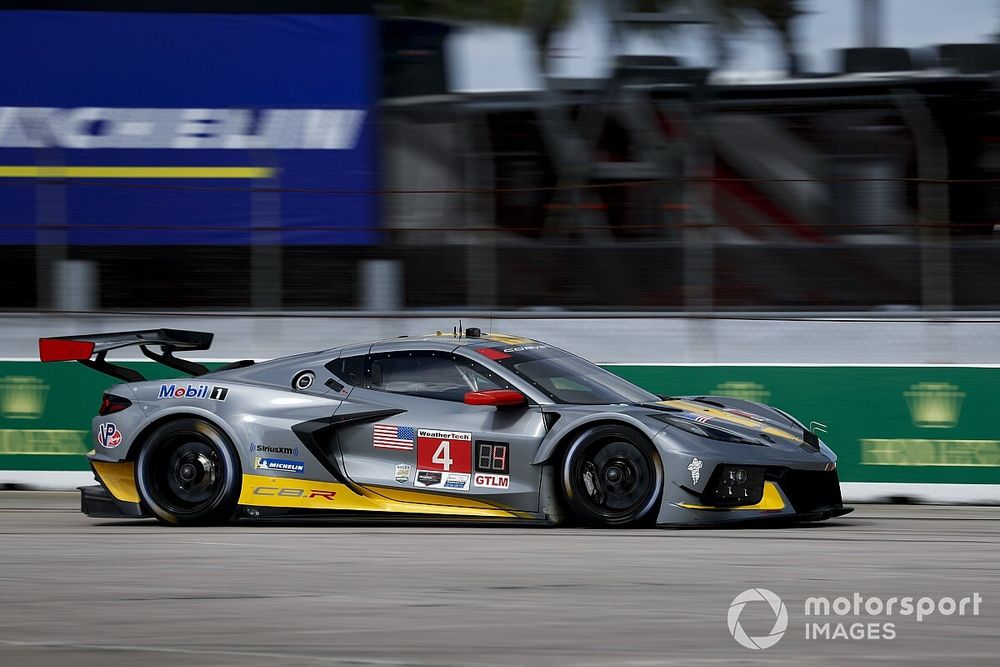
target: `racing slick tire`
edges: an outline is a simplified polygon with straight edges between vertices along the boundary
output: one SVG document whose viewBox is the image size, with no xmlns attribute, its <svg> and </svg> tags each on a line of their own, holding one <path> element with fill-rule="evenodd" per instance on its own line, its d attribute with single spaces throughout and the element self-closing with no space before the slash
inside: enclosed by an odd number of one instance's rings
<svg viewBox="0 0 1000 667">
<path fill-rule="evenodd" d="M 241 489 L 242 470 L 237 453 L 229 438 L 216 427 L 205 420 L 194 418 L 186 418 L 168 422 L 155 429 L 146 440 L 138 455 L 136 463 L 136 479 L 138 492 L 143 503 L 162 523 L 174 525 L 207 525 L 225 523 L 233 516 Z"/>
<path fill-rule="evenodd" d="M 652 443 L 638 431 L 627 426 L 610 424 L 590 428 L 577 435 L 566 450 L 562 460 L 560 475 L 563 494 L 572 513 L 583 523 L 597 527 L 623 527 L 648 523 L 653 520 L 663 491 L 664 475 L 661 461 Z"/>
</svg>

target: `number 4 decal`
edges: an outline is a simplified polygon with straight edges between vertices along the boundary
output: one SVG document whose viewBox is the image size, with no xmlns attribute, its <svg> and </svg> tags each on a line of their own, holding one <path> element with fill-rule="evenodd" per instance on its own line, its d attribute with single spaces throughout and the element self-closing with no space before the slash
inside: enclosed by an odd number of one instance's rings
<svg viewBox="0 0 1000 667">
<path fill-rule="evenodd" d="M 450 441 L 446 440 L 442 440 L 432 457 L 432 462 L 443 466 L 443 471 L 450 471 L 454 461 L 450 456 Z"/>
<path fill-rule="evenodd" d="M 467 432 L 459 432 L 420 428 L 417 431 L 417 471 L 433 471 L 447 473 L 472 473 L 472 434 Z"/>
</svg>

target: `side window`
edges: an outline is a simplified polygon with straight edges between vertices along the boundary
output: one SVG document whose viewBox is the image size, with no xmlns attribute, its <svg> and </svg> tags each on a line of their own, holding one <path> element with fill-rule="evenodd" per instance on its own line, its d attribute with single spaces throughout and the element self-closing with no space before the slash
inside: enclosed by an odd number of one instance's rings
<svg viewBox="0 0 1000 667">
<path fill-rule="evenodd" d="M 463 402 L 466 392 L 508 388 L 510 386 L 492 373 L 471 361 L 449 353 L 426 352 L 418 353 L 403 352 L 372 356 L 367 386 L 372 389 L 436 399 Z"/>
<path fill-rule="evenodd" d="M 345 357 L 329 362 L 325 367 L 334 375 L 341 380 L 351 386 L 364 386 L 364 378 L 365 356 L 359 356 Z"/>
</svg>

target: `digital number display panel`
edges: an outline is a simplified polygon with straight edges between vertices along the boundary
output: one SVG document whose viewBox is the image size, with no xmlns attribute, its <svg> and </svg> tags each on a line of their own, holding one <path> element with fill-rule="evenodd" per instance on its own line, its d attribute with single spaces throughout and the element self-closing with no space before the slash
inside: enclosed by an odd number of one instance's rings
<svg viewBox="0 0 1000 667">
<path fill-rule="evenodd" d="M 506 475 L 509 474 L 509 443 L 504 442 L 476 441 L 476 471 Z"/>
</svg>

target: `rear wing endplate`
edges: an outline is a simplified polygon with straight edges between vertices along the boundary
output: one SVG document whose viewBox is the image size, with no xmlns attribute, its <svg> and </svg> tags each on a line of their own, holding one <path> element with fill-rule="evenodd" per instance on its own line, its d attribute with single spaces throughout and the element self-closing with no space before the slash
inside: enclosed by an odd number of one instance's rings
<svg viewBox="0 0 1000 667">
<path fill-rule="evenodd" d="M 109 351 L 130 346 L 139 346 L 144 356 L 172 368 L 193 376 L 202 375 L 210 371 L 203 365 L 173 356 L 174 352 L 182 350 L 208 350 L 214 337 L 214 333 L 171 329 L 151 329 L 147 330 L 43 338 L 39 338 L 39 354 L 41 362 L 62 361 L 76 361 L 126 382 L 137 382 L 146 380 L 139 372 L 107 361 L 106 356 Z M 159 354 L 150 350 L 149 346 L 160 346 Z"/>
</svg>

